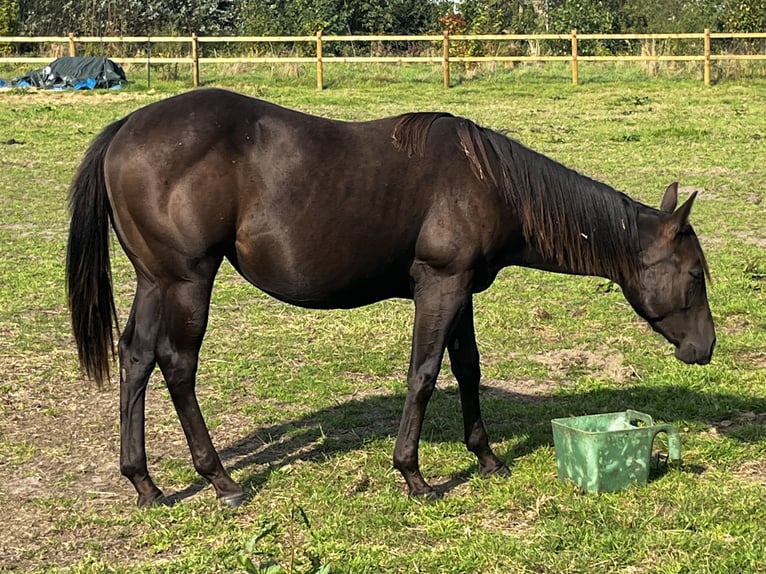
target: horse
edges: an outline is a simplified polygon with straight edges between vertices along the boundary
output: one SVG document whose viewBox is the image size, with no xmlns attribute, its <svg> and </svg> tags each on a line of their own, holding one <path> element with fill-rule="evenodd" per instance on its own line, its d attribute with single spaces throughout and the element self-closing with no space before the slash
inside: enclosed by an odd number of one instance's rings
<svg viewBox="0 0 766 574">
<path fill-rule="evenodd" d="M 501 268 L 515 265 L 569 274 L 599 276 L 617 283 L 635 312 L 675 347 L 675 356 L 687 364 L 709 363 L 717 339 L 705 288 L 710 270 L 689 218 L 696 191 L 678 208 L 678 183 L 667 186 L 658 210 L 571 169 L 497 131 L 448 113 L 418 112 L 369 121 L 347 122 L 313 116 L 227 90 L 208 88 L 187 92 L 147 105 L 108 125 L 90 144 L 69 191 L 70 222 L 66 268 L 67 296 L 80 367 L 100 385 L 108 380 L 115 352 L 119 360 L 120 426 L 120 471 L 135 487 L 139 507 L 166 501 L 148 472 L 145 445 L 145 393 L 151 372 L 159 365 L 187 440 L 195 470 L 211 484 L 221 502 L 235 506 L 247 499 L 244 489 L 225 471 L 208 431 L 195 394 L 196 374 L 216 274 L 225 258 L 250 283 L 280 301 L 310 309 L 354 308 L 390 298 L 414 300 L 414 320 L 406 395 L 392 459 L 412 496 L 438 496 L 421 474 L 418 450 L 424 416 L 446 350 L 459 387 L 466 447 L 477 457 L 480 475 L 509 475 L 509 468 L 492 450 L 482 418 L 479 397 L 480 365 L 474 328 L 472 296 L 490 287 Z M 136 272 L 135 297 L 115 350 L 115 332 L 119 333 L 110 271 L 110 226 Z"/>
</svg>

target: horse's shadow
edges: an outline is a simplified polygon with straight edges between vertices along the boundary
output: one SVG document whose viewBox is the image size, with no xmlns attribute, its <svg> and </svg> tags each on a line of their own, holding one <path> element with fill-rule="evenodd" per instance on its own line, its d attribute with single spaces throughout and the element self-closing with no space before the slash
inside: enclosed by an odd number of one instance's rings
<svg viewBox="0 0 766 574">
<path fill-rule="evenodd" d="M 722 393 L 709 393 L 674 385 L 664 387 L 631 385 L 618 389 L 599 389 L 582 393 L 528 394 L 511 392 L 490 386 L 483 387 L 482 400 L 484 419 L 493 442 L 508 442 L 513 445 L 497 454 L 512 468 L 514 459 L 530 453 L 542 446 L 553 445 L 550 419 L 568 416 L 621 411 L 629 408 L 649 413 L 657 420 L 712 427 L 732 438 L 745 442 L 755 441 L 763 432 L 754 432 L 746 426 L 766 424 L 766 400 L 759 397 L 745 397 Z M 394 437 L 397 431 L 405 395 L 399 393 L 352 398 L 334 406 L 313 412 L 299 418 L 256 429 L 240 440 L 221 449 L 219 453 L 224 464 L 230 471 L 246 471 L 243 486 L 251 493 L 265 483 L 273 470 L 298 461 L 319 461 L 360 448 L 367 442 Z M 455 388 L 436 392 L 428 407 L 421 440 L 433 442 L 458 442 L 462 437 L 460 406 Z M 472 463 L 462 472 L 435 486 L 438 493 L 445 494 L 467 480 L 477 469 Z M 172 504 L 192 496 L 207 486 L 207 482 L 201 479 L 168 496 L 167 501 Z M 704 466 L 685 465 L 687 472 L 704 473 Z M 524 437 L 514 442 L 514 437 Z"/>
</svg>

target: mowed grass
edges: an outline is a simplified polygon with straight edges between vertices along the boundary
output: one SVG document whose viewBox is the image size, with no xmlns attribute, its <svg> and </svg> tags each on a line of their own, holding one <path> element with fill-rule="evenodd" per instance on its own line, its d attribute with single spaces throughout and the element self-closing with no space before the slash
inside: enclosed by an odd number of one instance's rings
<svg viewBox="0 0 766 574">
<path fill-rule="evenodd" d="M 365 119 L 414 110 L 446 110 L 502 131 L 582 172 L 605 181 L 641 201 L 657 206 L 668 182 L 679 180 L 683 195 L 700 190 L 691 218 L 708 256 L 714 280 L 708 295 L 718 331 L 718 347 L 711 365 L 691 368 L 673 359 L 671 346 L 636 318 L 617 287 L 602 279 L 563 276 L 524 269 L 506 269 L 490 290 L 476 297 L 476 323 L 484 373 L 483 409 L 495 450 L 513 469 L 510 479 L 476 477 L 475 459 L 463 447 L 459 399 L 447 365 L 428 411 L 420 449 L 424 475 L 447 494 L 441 502 L 410 500 L 390 461 L 404 395 L 413 308 L 409 301 L 391 301 L 352 311 L 306 311 L 279 303 L 248 285 L 226 264 L 218 277 L 199 375 L 198 394 L 214 438 L 227 465 L 253 495 L 239 510 L 223 509 L 192 468 L 184 438 L 160 378 L 155 375 L 149 390 L 147 437 L 149 462 L 156 481 L 179 502 L 170 508 L 134 509 L 134 490 L 117 470 L 119 452 L 118 383 L 100 392 L 80 375 L 69 329 L 63 283 L 68 184 L 89 142 L 107 122 L 182 88 L 180 84 L 156 82 L 146 91 L 141 79 L 120 93 L 0 93 L 0 524 L 0 570 L 19 572 L 237 572 L 245 554 L 256 567 L 277 564 L 286 572 L 312 572 L 327 564 L 333 572 L 759 572 L 766 560 L 766 81 L 749 79 L 709 86 L 687 78 L 644 79 L 637 73 L 583 66 L 580 87 L 569 86 L 565 67 L 538 74 L 525 69 L 453 75 L 455 86 L 442 89 L 438 69 L 378 66 L 360 69 L 358 77 L 328 66 L 326 91 L 316 92 L 311 67 L 285 75 L 265 69 L 215 82 L 292 107 L 337 119 Z M 550 425 L 551 418 L 620 410 L 634 408 L 679 427 L 684 464 L 653 473 L 648 485 L 610 494 L 582 495 L 574 485 L 558 481 Z M 115 241 L 113 264 L 118 308 L 124 322 L 131 300 L 135 276 Z"/>
</svg>

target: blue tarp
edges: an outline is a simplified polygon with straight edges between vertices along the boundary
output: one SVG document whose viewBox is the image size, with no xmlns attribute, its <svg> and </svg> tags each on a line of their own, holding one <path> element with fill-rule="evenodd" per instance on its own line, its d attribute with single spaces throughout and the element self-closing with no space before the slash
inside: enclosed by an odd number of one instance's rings
<svg viewBox="0 0 766 574">
<path fill-rule="evenodd" d="M 10 84 L 15 87 L 33 87 L 58 90 L 71 89 L 118 88 L 127 81 L 124 71 L 118 64 L 106 58 L 89 56 L 90 57 L 64 57 L 56 59 L 43 69 L 31 71 L 25 75 L 13 79 Z"/>
</svg>

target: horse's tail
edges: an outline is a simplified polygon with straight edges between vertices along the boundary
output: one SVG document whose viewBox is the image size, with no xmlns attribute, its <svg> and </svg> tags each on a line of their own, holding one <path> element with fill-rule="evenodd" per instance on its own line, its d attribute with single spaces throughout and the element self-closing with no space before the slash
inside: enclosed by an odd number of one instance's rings
<svg viewBox="0 0 766 574">
<path fill-rule="evenodd" d="M 113 138 L 124 123 L 124 119 L 107 126 L 93 141 L 76 173 L 69 192 L 69 203 L 71 218 L 68 240 L 66 266 L 67 294 L 73 332 L 76 341 L 80 365 L 83 371 L 100 386 L 109 379 L 110 363 L 114 355 L 113 325 L 118 329 L 111 279 L 109 227 L 112 214 L 105 183 L 104 166 L 105 155 Z"/>
</svg>

